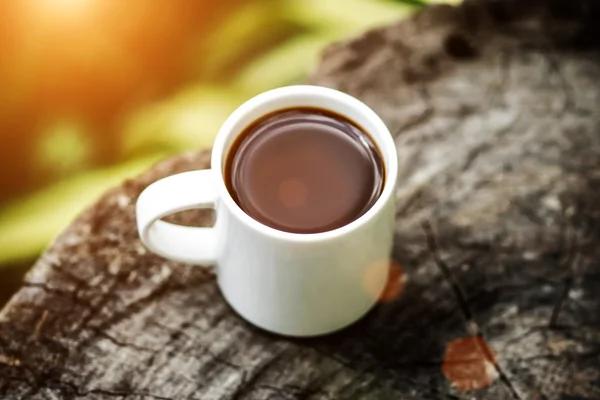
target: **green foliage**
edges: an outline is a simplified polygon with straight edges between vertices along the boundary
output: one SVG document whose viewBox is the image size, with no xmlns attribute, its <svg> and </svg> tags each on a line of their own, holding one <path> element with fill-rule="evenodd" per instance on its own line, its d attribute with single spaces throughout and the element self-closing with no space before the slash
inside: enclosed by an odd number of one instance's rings
<svg viewBox="0 0 600 400">
<path fill-rule="evenodd" d="M 205 148 L 210 147 L 221 125 L 230 113 L 243 102 L 246 97 L 243 92 L 223 87 L 218 87 L 207 85 L 197 85 L 186 89 L 168 100 L 145 107 L 133 114 L 124 126 L 122 137 L 122 150 L 125 157 L 147 154 L 158 151 L 172 153 L 193 148 Z"/>
<path fill-rule="evenodd" d="M 285 10 L 285 1 L 277 0 L 255 0 L 242 5 L 220 24 L 218 28 L 203 40 L 204 45 L 196 52 L 193 64 L 197 72 L 192 74 L 202 79 L 222 82 L 233 74 L 239 73 L 254 56 L 281 44 L 300 31 L 300 27 L 286 19 Z"/>
<path fill-rule="evenodd" d="M 117 185 L 125 179 L 136 175 L 142 172 L 159 159 L 158 154 L 147 157 L 133 160 L 119 166 L 90 172 L 68 179 L 39 192 L 35 195 L 8 205 L 0 211 L 0 266 L 4 263 L 30 258 L 44 249 L 48 242 L 60 232 L 72 219 L 110 187 Z"/>
<path fill-rule="evenodd" d="M 321 50 L 337 36 L 331 33 L 301 35 L 288 41 L 270 52 L 251 62 L 233 83 L 243 91 L 248 93 L 257 94 L 262 91 L 299 82 L 315 64 Z"/>
<path fill-rule="evenodd" d="M 323 48 L 329 43 L 370 28 L 400 19 L 427 2 L 418 0 L 255 0 L 251 2 L 241 2 L 239 9 L 220 22 L 219 27 L 200 43 L 187 63 L 189 75 L 198 80 L 174 94 L 152 104 L 142 106 L 130 115 L 125 116 L 121 134 L 121 159 L 130 160 L 119 166 L 95 170 L 63 181 L 22 200 L 13 202 L 0 210 L 0 266 L 9 261 L 33 257 L 86 206 L 100 196 L 107 188 L 119 184 L 123 179 L 137 174 L 165 155 L 184 150 L 210 147 L 219 128 L 228 115 L 246 99 L 267 89 L 299 82 L 315 64 Z M 40 143 L 41 161 L 68 173 L 75 165 L 86 164 L 90 145 L 83 135 L 81 126 L 70 123 L 60 123 L 51 128 L 45 142 Z"/>
<path fill-rule="evenodd" d="M 336 31 L 341 35 L 347 35 L 395 21 L 407 15 L 413 8 L 404 4 L 381 0 L 326 0 L 288 0 L 284 2 L 286 7 L 288 18 L 296 23 L 303 25 L 314 31 Z"/>
<path fill-rule="evenodd" d="M 83 126 L 75 121 L 69 120 L 62 120 L 50 125 L 44 129 L 38 143 L 36 158 L 40 168 L 48 170 L 55 175 L 59 176 L 64 175 L 76 170 L 80 170 L 88 164 L 91 153 L 91 145 L 90 140 Z"/>
<path fill-rule="evenodd" d="M 431 1 L 425 0 L 390 0 L 397 2 L 413 6 L 417 6 L 422 7 L 428 4 L 429 3 L 431 3 Z"/>
</svg>

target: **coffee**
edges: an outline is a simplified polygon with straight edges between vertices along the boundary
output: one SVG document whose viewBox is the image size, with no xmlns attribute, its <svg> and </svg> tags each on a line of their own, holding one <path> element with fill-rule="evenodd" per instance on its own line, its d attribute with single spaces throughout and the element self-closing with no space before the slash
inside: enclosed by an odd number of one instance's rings
<svg viewBox="0 0 600 400">
<path fill-rule="evenodd" d="M 385 171 L 382 158 L 373 140 L 356 124 L 342 116 L 326 110 L 306 107 L 281 110 L 267 115 L 248 126 L 233 143 L 227 157 L 224 171 L 227 188 L 235 201 L 245 212 L 256 220 L 275 229 L 295 233 L 320 233 L 341 227 L 357 219 L 371 208 L 381 194 L 385 177 Z"/>
</svg>

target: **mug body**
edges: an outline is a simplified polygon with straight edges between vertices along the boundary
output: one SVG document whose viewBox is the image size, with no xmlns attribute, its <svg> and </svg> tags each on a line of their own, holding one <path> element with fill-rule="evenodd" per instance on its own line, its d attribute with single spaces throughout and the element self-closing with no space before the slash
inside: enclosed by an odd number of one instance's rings
<svg viewBox="0 0 600 400">
<path fill-rule="evenodd" d="M 230 116 L 219 132 L 213 150 L 211 167 L 218 193 L 216 204 L 216 266 L 219 286 L 225 298 L 240 315 L 258 327 L 280 334 L 294 336 L 315 336 L 338 330 L 354 322 L 366 313 L 376 302 L 387 281 L 390 255 L 393 243 L 395 204 L 395 187 L 397 176 L 397 157 L 393 139 L 385 125 L 371 109 L 357 99 L 335 90 L 312 86 L 291 86 L 266 92 L 245 103 Z M 353 121 L 372 137 L 379 149 L 385 165 L 385 184 L 380 198 L 364 215 L 345 226 L 331 231 L 314 234 L 299 234 L 280 231 L 262 224 L 245 213 L 235 202 L 225 186 L 223 172 L 228 151 L 236 137 L 250 124 L 266 114 L 294 107 L 312 107 L 325 109 L 344 116 Z"/>
</svg>

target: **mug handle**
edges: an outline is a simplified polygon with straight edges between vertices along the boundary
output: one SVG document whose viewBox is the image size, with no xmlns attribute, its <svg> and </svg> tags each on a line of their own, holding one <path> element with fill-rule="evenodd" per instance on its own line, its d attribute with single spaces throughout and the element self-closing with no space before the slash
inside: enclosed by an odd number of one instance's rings
<svg viewBox="0 0 600 400">
<path fill-rule="evenodd" d="M 200 265 L 209 265 L 216 262 L 216 235 L 213 227 L 188 227 L 165 222 L 160 219 L 176 212 L 193 209 L 214 209 L 218 195 L 213 172 L 209 170 L 198 170 L 173 175 L 157 181 L 148 186 L 138 197 L 136 208 L 138 233 L 144 245 L 153 252 L 171 260 Z"/>
</svg>

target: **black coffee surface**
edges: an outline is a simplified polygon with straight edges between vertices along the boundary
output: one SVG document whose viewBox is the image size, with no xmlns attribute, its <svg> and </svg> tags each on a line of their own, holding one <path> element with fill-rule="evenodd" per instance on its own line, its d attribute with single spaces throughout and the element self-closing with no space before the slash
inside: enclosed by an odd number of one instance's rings
<svg viewBox="0 0 600 400">
<path fill-rule="evenodd" d="M 227 157 L 225 168 L 226 185 L 233 198 L 243 210 L 257 221 L 279 230 L 295 233 L 320 233 L 341 227 L 360 217 L 375 203 L 382 191 L 385 172 L 381 156 L 372 139 L 350 120 L 326 110 L 310 108 L 293 108 L 270 114 L 253 123 L 237 138 Z"/>
</svg>

